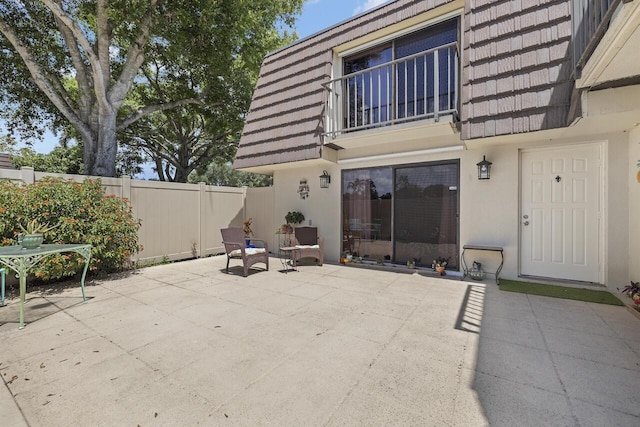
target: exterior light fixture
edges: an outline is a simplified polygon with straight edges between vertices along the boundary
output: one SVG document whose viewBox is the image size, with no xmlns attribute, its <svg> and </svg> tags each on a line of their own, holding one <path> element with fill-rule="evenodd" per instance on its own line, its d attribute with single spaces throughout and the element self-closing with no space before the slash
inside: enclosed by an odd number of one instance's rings
<svg viewBox="0 0 640 427">
<path fill-rule="evenodd" d="M 331 179 L 330 175 L 328 174 L 326 170 L 323 170 L 323 171 L 322 175 L 319 176 L 320 180 L 320 188 L 328 188 L 330 183 Z"/>
<path fill-rule="evenodd" d="M 481 162 L 477 163 L 478 171 L 478 179 L 481 180 L 486 180 L 490 179 L 490 171 L 492 163 L 492 162 L 486 160 L 486 156 L 483 155 L 483 159 Z"/>
</svg>

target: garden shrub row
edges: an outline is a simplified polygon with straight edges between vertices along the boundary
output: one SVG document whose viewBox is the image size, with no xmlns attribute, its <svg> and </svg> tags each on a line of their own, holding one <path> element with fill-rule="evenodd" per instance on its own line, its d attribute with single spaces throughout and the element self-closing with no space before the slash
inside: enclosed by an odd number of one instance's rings
<svg viewBox="0 0 640 427">
<path fill-rule="evenodd" d="M 92 245 L 92 253 L 89 269 L 95 274 L 104 274 L 122 270 L 128 266 L 130 256 L 142 249 L 138 242 L 137 232 L 141 222 L 133 217 L 132 209 L 127 201 L 110 195 L 106 195 L 100 180 L 87 179 L 82 182 L 66 181 L 60 178 L 49 177 L 30 185 L 8 181 L 0 181 L 0 245 L 17 245 L 17 238 L 22 226 L 35 219 L 40 223 L 47 223 L 56 227 L 44 234 L 44 243 L 87 243 Z M 75 275 L 83 268 L 83 258 L 76 254 L 62 254 L 48 257 L 41 261 L 32 272 L 38 278 L 44 280 L 53 280 Z"/>
</svg>

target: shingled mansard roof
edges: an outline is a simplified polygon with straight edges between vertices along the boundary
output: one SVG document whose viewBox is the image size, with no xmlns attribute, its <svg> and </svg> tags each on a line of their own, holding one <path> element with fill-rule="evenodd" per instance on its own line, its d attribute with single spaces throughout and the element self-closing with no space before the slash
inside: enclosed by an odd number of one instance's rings
<svg viewBox="0 0 640 427">
<path fill-rule="evenodd" d="M 324 131 L 323 117 L 326 94 L 321 84 L 330 81 L 333 55 L 332 49 L 340 45 L 434 8 L 450 2 L 450 0 L 431 0 L 427 1 L 399 0 L 382 6 L 297 42 L 266 57 L 262 66 L 234 164 L 235 169 L 268 164 L 274 164 L 320 158 L 322 148 L 321 135 Z"/>
<path fill-rule="evenodd" d="M 462 88 L 462 138 L 467 139 L 526 132 L 565 126 L 573 83 L 570 79 L 570 55 L 571 19 L 569 13 L 570 0 L 467 0 L 465 4 Z M 334 48 L 446 4 L 455 4 L 450 0 L 397 0 L 352 18 L 268 55 L 263 62 L 234 164 L 235 169 L 321 158 L 324 127 L 324 110 L 327 94 L 321 85 L 330 81 Z"/>
<path fill-rule="evenodd" d="M 4 153 L 0 153 L 0 169 L 15 169 L 15 168 L 13 164 L 9 155 Z"/>
<path fill-rule="evenodd" d="M 469 139 L 535 131 L 566 126 L 574 82 L 572 78 L 570 0 L 470 0 L 465 9 L 465 19 L 462 103 L 462 139 Z"/>
</svg>

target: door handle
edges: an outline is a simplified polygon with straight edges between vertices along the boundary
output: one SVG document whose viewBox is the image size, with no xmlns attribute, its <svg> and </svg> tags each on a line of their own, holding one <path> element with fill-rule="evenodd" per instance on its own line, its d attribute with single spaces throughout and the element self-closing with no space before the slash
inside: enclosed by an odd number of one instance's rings
<svg viewBox="0 0 640 427">
<path fill-rule="evenodd" d="M 530 217 L 527 215 L 523 215 L 524 220 L 525 219 L 528 219 Z"/>
<path fill-rule="evenodd" d="M 525 221 L 523 224 L 526 226 L 530 225 L 529 224 L 529 221 Z"/>
</svg>

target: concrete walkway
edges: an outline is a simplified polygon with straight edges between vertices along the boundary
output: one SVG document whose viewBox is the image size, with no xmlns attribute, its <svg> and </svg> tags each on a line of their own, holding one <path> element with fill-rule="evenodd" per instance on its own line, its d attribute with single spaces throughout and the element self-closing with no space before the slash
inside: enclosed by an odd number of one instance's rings
<svg viewBox="0 0 640 427">
<path fill-rule="evenodd" d="M 17 330 L 17 300 L 0 309 L 0 426 L 152 426 L 228 425 L 233 426 L 370 426 L 489 425 L 505 426 L 550 425 L 567 426 L 640 425 L 640 321 L 624 308 L 502 292 L 494 284 L 458 281 L 329 265 L 300 267 L 300 272 L 279 273 L 280 263 L 273 258 L 271 272 L 253 271 L 248 278 L 223 273 L 225 257 L 215 257 L 145 269 L 119 278 L 93 282 L 86 288 L 90 302 L 82 305 L 78 285 L 29 295 L 25 330 Z"/>
</svg>

